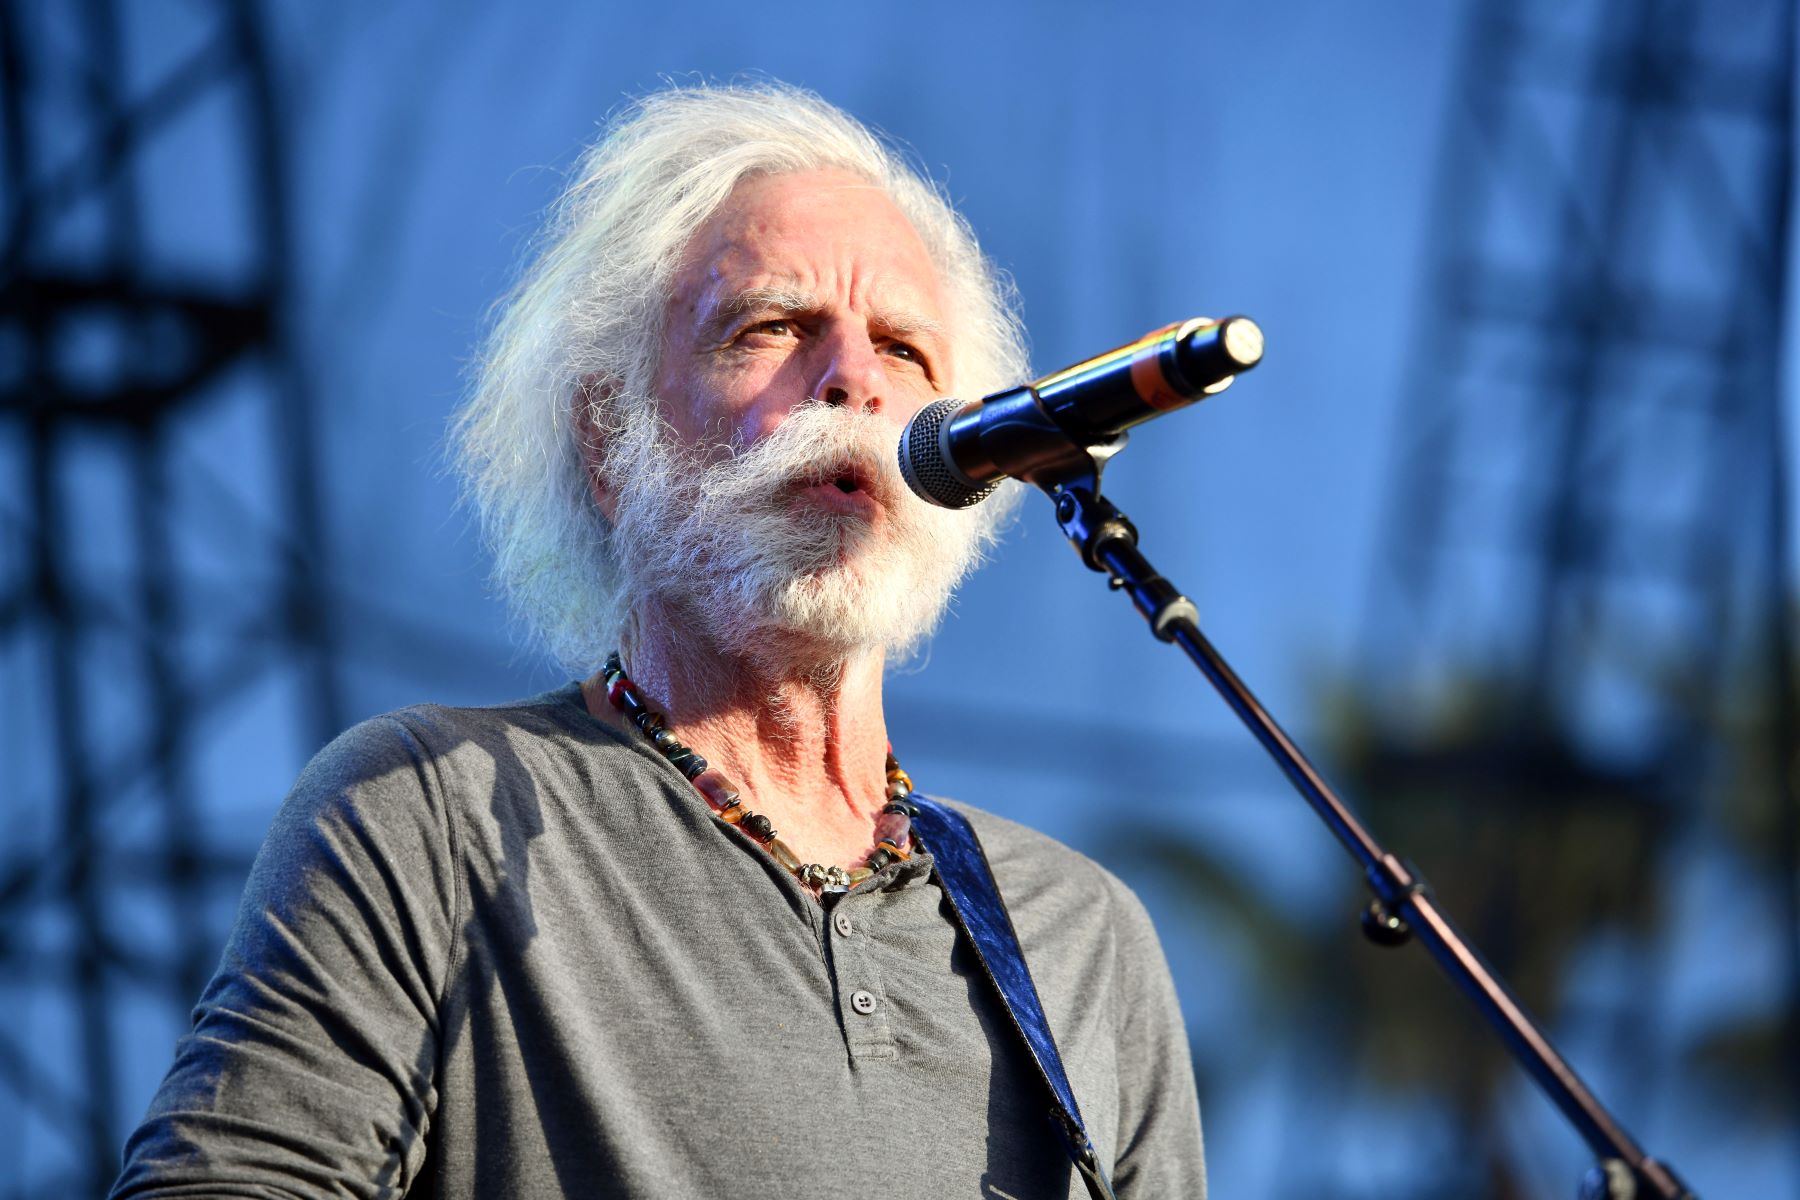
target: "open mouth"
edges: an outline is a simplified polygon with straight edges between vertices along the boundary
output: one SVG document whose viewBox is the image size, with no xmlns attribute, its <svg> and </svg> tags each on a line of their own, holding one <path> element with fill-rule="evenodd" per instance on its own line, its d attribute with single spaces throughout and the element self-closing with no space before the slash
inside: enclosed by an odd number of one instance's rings
<svg viewBox="0 0 1800 1200">
<path fill-rule="evenodd" d="M 845 495 L 872 491 L 872 473 L 861 464 L 853 461 L 848 461 L 829 465 L 808 479 L 808 486 L 832 486 Z"/>
<path fill-rule="evenodd" d="M 825 495 L 854 498 L 861 503 L 857 507 L 880 500 L 875 470 L 853 461 L 846 461 L 830 465 L 806 477 L 799 485 L 804 490 L 814 490 Z"/>
</svg>

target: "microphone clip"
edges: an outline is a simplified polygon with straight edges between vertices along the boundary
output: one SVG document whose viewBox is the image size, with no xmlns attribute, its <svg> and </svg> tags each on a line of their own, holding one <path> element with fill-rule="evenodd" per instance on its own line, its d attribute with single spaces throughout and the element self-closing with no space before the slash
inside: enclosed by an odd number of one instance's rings
<svg viewBox="0 0 1800 1200">
<path fill-rule="evenodd" d="M 1128 591 L 1133 603 L 1160 641 L 1173 641 L 1180 630 L 1198 630 L 1199 618 L 1197 607 L 1168 580 L 1159 574 L 1137 548 L 1138 533 L 1131 520 L 1098 492 L 1098 478 L 1105 461 L 1123 445 L 1122 434 L 1111 442 L 1109 453 L 1095 462 L 1093 471 L 1083 479 L 1043 487 L 1054 501 L 1057 522 L 1084 563 L 1092 570 L 1108 575 L 1111 588 Z"/>
</svg>

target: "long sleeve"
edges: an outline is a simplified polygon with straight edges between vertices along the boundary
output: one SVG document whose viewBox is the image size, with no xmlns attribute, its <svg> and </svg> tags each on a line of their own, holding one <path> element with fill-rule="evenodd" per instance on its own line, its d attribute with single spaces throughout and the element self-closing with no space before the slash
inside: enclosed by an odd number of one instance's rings
<svg viewBox="0 0 1800 1200">
<path fill-rule="evenodd" d="M 593 720 L 575 685 L 512 705 L 467 710 L 422 706 L 357 727 L 324 751 L 303 773 L 258 856 L 229 946 L 143 1124 L 130 1140 L 115 1196 L 787 1196 L 828 1193 L 842 1184 L 844 1163 L 885 1161 L 899 1135 L 931 1148 L 882 1180 L 893 1197 L 1066 1194 L 1071 1178 L 1032 1092 L 1028 1065 L 963 949 L 923 854 L 823 910 L 759 849 L 716 818 L 688 782 L 651 748 Z M 1191 1068 L 1169 978 L 1147 918 L 1127 888 L 1088 860 L 1034 831 L 983 814 L 980 833 L 1013 912 L 1096 1141 L 1110 1151 L 1121 1197 L 1200 1196 L 1204 1176 Z"/>
<path fill-rule="evenodd" d="M 457 904 L 454 838 L 429 759 L 401 721 L 386 717 L 353 728 L 322 751 L 296 782 L 255 862 L 229 944 L 142 1124 L 129 1140 L 114 1197 L 185 1196 L 399 1195 L 405 1192 L 424 1162 L 426 1129 L 434 1108 L 440 1003 L 453 962 Z"/>
<path fill-rule="evenodd" d="M 1120 1199 L 1171 1196 L 1205 1200 L 1206 1184 L 1199 1111 L 1191 1057 L 1183 1020 L 1164 955 L 1149 918 L 1134 894 L 1114 879 L 1117 933 L 1118 1028 L 1119 1080 L 1119 1146 L 1111 1180 Z"/>
</svg>

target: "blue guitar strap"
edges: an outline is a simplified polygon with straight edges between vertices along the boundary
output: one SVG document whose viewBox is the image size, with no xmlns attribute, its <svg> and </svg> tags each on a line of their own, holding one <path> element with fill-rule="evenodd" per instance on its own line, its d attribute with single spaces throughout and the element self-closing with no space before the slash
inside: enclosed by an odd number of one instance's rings
<svg viewBox="0 0 1800 1200">
<path fill-rule="evenodd" d="M 1024 1042 L 1050 1097 L 1052 1124 L 1092 1200 L 1116 1200 L 1082 1120 L 1014 928 L 976 834 L 964 816 L 945 805 L 914 794 L 907 798 L 917 809 L 911 829 L 934 857 L 936 872 L 962 933 L 966 936 L 1013 1025 Z"/>
</svg>

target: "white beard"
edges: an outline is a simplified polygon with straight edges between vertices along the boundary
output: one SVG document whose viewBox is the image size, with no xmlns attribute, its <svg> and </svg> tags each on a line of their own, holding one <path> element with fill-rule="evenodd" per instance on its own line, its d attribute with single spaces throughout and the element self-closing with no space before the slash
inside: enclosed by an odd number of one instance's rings
<svg viewBox="0 0 1800 1200">
<path fill-rule="evenodd" d="M 636 616 L 659 600 L 727 655 L 757 658 L 784 657 L 795 667 L 819 667 L 869 649 L 902 656 L 933 631 L 953 590 L 994 540 L 1010 506 L 1002 501 L 959 512 L 937 508 L 911 495 L 898 472 L 892 421 L 811 401 L 795 409 L 773 434 L 719 462 L 701 465 L 684 449 L 670 447 L 655 421 L 614 434 L 605 473 L 615 484 L 614 544 Z M 810 483 L 827 483 L 848 469 L 882 508 L 878 517 L 831 511 L 806 501 L 796 490 Z"/>
</svg>

